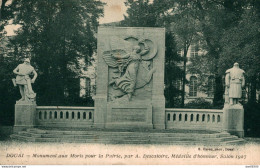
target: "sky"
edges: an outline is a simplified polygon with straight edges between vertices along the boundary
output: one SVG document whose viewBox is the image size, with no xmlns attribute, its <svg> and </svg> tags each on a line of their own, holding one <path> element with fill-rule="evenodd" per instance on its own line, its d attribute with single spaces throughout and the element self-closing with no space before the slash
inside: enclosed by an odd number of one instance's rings
<svg viewBox="0 0 260 168">
<path fill-rule="evenodd" d="M 100 18 L 99 20 L 100 24 L 112 22 L 115 22 L 120 21 L 124 19 L 124 14 L 126 14 L 126 11 L 127 9 L 124 4 L 125 0 L 101 0 L 101 1 L 106 3 L 106 5 L 104 7 L 104 17 Z M 9 26 L 5 26 L 5 28 L 7 32 L 7 36 L 11 36 L 15 34 L 14 31 L 16 30 L 21 26 L 13 25 L 7 25 Z"/>
<path fill-rule="evenodd" d="M 120 21 L 124 19 L 124 16 L 122 15 L 126 14 L 126 10 L 127 10 L 126 6 L 124 4 L 125 0 L 101 0 L 106 3 L 108 4 L 104 7 L 104 16 L 102 19 L 101 17 L 99 21 L 102 25 L 102 23 L 106 23 Z"/>
</svg>

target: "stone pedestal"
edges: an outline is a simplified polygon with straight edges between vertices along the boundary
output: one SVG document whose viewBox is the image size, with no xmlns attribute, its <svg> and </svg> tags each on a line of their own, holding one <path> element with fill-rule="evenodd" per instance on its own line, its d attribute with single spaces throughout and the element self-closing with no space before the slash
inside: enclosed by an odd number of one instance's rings
<svg viewBox="0 0 260 168">
<path fill-rule="evenodd" d="M 36 106 L 37 106 L 35 102 L 17 101 L 15 105 L 15 117 L 14 132 L 18 132 L 24 130 L 28 128 L 30 128 L 34 127 L 35 123 Z"/>
<path fill-rule="evenodd" d="M 224 131 L 226 131 L 231 134 L 236 135 L 242 138 L 244 137 L 244 110 L 242 105 L 238 104 L 234 105 L 229 105 L 227 103 L 224 107 L 223 111 L 224 113 L 224 120 L 223 125 Z"/>
<path fill-rule="evenodd" d="M 153 125 L 155 129 L 164 129 L 166 128 L 165 124 L 166 126 L 165 115 L 165 99 L 164 95 L 160 95 L 162 96 L 157 96 L 153 98 Z"/>
</svg>

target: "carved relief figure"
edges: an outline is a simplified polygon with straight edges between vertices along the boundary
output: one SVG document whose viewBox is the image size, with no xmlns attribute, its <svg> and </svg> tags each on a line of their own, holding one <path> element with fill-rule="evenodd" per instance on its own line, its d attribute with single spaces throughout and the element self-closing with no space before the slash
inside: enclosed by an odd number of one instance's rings
<svg viewBox="0 0 260 168">
<path fill-rule="evenodd" d="M 115 90 L 120 89 L 121 93 L 112 96 L 113 98 L 117 98 L 127 94 L 129 100 L 131 100 L 135 90 L 144 86 L 151 80 L 152 75 L 155 71 L 155 69 L 149 69 L 151 62 L 147 61 L 153 59 L 157 52 L 157 48 L 154 44 L 152 51 L 147 43 L 152 41 L 145 39 L 138 39 L 133 37 L 129 37 L 125 39 L 131 38 L 135 41 L 136 39 L 137 44 L 133 44 L 127 41 L 122 41 L 123 45 L 120 49 L 118 46 L 114 50 L 112 46 L 110 51 L 104 51 L 103 57 L 105 61 L 109 67 L 118 68 L 114 73 L 118 75 L 113 76 L 111 82 L 110 80 L 109 85 L 112 85 Z M 143 75 L 142 79 L 137 79 L 140 73 Z"/>
<path fill-rule="evenodd" d="M 226 87 L 225 94 L 225 103 L 228 103 L 232 105 L 237 104 L 238 104 L 238 100 L 242 97 L 242 89 L 245 85 L 244 70 L 240 69 L 238 63 L 235 63 L 233 67 L 233 68 L 227 70 L 226 72 L 225 83 Z"/>
<path fill-rule="evenodd" d="M 37 74 L 35 70 L 30 64 L 30 59 L 28 58 L 26 58 L 23 64 L 19 64 L 13 71 L 17 76 L 16 77 L 13 81 L 16 86 L 16 84 L 19 86 L 20 92 L 22 98 L 18 101 L 34 101 L 36 96 L 36 94 L 32 89 L 31 83 L 34 83 L 37 77 Z M 31 74 L 33 74 L 34 75 L 32 79 L 28 76 Z"/>
</svg>

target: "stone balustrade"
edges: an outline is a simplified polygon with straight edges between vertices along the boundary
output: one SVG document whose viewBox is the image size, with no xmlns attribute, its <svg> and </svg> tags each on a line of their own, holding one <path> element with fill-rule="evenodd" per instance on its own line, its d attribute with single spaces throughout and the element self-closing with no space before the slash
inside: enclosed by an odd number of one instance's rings
<svg viewBox="0 0 260 168">
<path fill-rule="evenodd" d="M 223 131 L 223 110 L 209 109 L 191 109 L 165 108 L 166 124 L 166 129 L 185 129 L 202 130 L 206 130 Z M 54 127 L 83 127 L 81 128 L 88 127 L 92 127 L 94 122 L 94 107 L 76 107 L 54 106 L 36 106 L 36 119 L 35 126 Z"/>
<path fill-rule="evenodd" d="M 93 125 L 94 117 L 94 107 L 75 107 L 55 106 L 37 106 L 36 109 L 36 120 L 35 125 L 37 126 L 52 127 L 77 127 L 79 128 L 90 127 Z"/>
<path fill-rule="evenodd" d="M 185 109 L 171 108 L 173 109 L 168 108 L 167 110 L 166 108 L 166 129 L 187 129 L 192 130 L 190 129 L 197 130 L 207 130 L 222 131 L 223 129 L 223 110 L 209 109 Z"/>
</svg>

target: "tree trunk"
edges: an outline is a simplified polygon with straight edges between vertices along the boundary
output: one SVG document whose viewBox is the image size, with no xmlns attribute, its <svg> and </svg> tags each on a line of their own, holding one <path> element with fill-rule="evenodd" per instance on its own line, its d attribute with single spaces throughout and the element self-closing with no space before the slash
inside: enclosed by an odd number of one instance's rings
<svg viewBox="0 0 260 168">
<path fill-rule="evenodd" d="M 0 15 L 0 20 L 6 19 L 5 13 L 6 15 L 5 11 L 6 13 L 5 8 L 5 6 L 7 2 L 7 0 L 2 0 L 1 4 Z M 2 26 L 1 27 L 2 29 Z M 3 26 L 3 28 L 4 28 L 4 27 Z M 2 30 L 1 29 L 1 31 L 2 31 Z"/>
<path fill-rule="evenodd" d="M 255 103 L 256 101 L 256 88 L 257 84 L 256 77 L 257 79 L 256 74 L 251 80 L 250 93 L 249 100 L 248 101 L 252 103 Z"/>
<path fill-rule="evenodd" d="M 185 94 L 185 90 L 186 78 L 186 69 L 187 55 L 187 49 L 185 44 L 184 51 L 184 61 L 183 70 L 182 83 L 182 87 L 181 102 L 181 107 L 184 107 Z"/>
<path fill-rule="evenodd" d="M 223 89 L 222 78 L 223 77 L 219 76 L 219 74 L 215 74 L 215 89 L 213 103 L 214 106 L 217 106 L 223 103 Z"/>
<path fill-rule="evenodd" d="M 219 57 L 219 53 L 215 51 L 213 47 L 212 46 L 213 45 L 210 45 L 211 47 L 211 52 L 213 55 L 216 61 L 215 62 L 215 89 L 214 93 L 213 104 L 214 106 L 218 106 L 224 103 L 223 100 L 224 100 L 223 97 L 224 92 L 223 88 L 222 77 L 219 73 L 218 61 Z"/>
<path fill-rule="evenodd" d="M 172 84 L 173 81 L 171 79 L 169 87 L 170 88 L 169 91 L 170 91 L 169 94 L 168 99 L 169 97 L 169 107 L 172 108 L 173 108 L 174 104 L 174 100 L 173 102 L 174 98 L 174 93 L 171 91 L 174 90 L 174 86 Z"/>
</svg>

